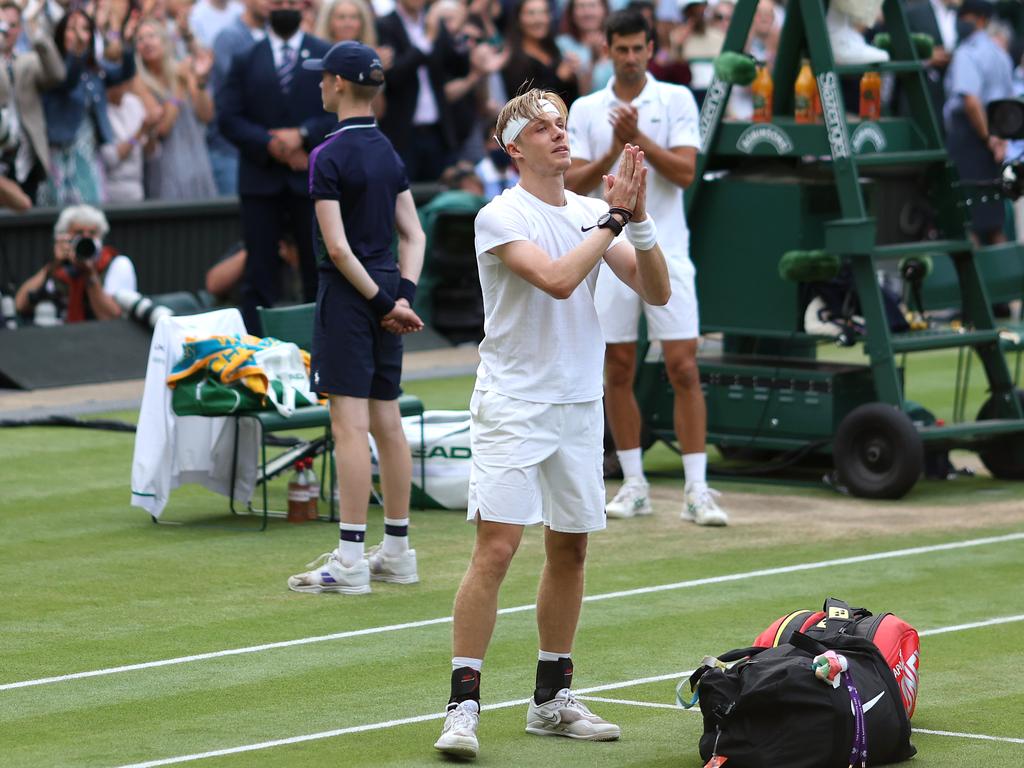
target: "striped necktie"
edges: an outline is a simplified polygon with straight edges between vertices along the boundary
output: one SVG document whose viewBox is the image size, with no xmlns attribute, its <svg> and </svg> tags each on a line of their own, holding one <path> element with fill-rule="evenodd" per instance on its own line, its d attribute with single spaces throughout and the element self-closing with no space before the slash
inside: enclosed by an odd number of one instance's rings
<svg viewBox="0 0 1024 768">
<path fill-rule="evenodd" d="M 294 76 L 295 65 L 296 61 L 295 51 L 287 44 L 282 46 L 280 53 L 280 62 L 277 68 L 277 72 L 282 91 L 287 94 Z"/>
</svg>

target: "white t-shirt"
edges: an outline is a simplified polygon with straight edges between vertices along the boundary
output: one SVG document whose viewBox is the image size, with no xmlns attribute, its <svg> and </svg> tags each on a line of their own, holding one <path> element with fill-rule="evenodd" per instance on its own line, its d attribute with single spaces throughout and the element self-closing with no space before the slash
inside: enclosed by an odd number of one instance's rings
<svg viewBox="0 0 1024 768">
<path fill-rule="evenodd" d="M 646 86 L 631 104 L 638 110 L 638 129 L 660 146 L 669 149 L 680 147 L 700 147 L 699 112 L 693 95 L 686 87 L 658 81 L 648 72 Z M 611 146 L 614 138 L 612 126 L 608 119 L 610 108 L 623 103 L 614 95 L 614 78 L 604 89 L 577 99 L 570 108 L 567 127 L 569 136 L 571 158 L 591 161 L 603 155 Z M 694 268 L 689 258 L 689 233 L 684 213 L 682 189 L 648 166 L 647 209 L 658 227 L 658 242 L 669 261 L 679 260 L 692 273 Z M 617 173 L 619 164 L 617 160 L 610 172 Z"/>
<path fill-rule="evenodd" d="M 555 260 L 580 244 L 588 235 L 580 228 L 592 226 L 609 207 L 604 202 L 565 191 L 566 206 L 549 205 L 517 185 L 492 200 L 478 214 L 475 221 L 475 242 L 485 315 L 485 338 L 481 343 L 476 388 L 527 401 L 546 403 L 573 403 L 595 401 L 603 396 L 604 344 L 593 299 L 600 263 L 566 300 L 557 300 L 517 275 L 489 250 L 503 244 L 521 240 L 533 242 Z M 609 247 L 621 242 L 621 234 Z"/>
</svg>

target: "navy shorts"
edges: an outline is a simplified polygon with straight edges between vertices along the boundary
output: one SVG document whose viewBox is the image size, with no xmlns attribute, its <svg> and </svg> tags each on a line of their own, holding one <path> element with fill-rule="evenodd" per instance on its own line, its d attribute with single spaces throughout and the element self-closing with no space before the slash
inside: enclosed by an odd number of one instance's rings
<svg viewBox="0 0 1024 768">
<path fill-rule="evenodd" d="M 311 356 L 311 389 L 317 393 L 381 400 L 394 400 L 399 398 L 403 349 L 402 337 L 385 331 L 368 303 L 340 273 L 320 269 L 314 323 Z M 382 289 L 392 295 L 396 294 L 400 277 L 396 270 L 370 274 Z"/>
</svg>

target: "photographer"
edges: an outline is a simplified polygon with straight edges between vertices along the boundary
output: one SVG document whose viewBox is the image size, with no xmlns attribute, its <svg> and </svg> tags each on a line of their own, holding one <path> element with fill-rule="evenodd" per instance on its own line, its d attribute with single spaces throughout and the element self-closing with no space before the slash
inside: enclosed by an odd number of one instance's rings
<svg viewBox="0 0 1024 768">
<path fill-rule="evenodd" d="M 54 229 L 54 246 L 53 259 L 20 286 L 15 297 L 17 311 L 23 316 L 31 316 L 40 302 L 51 301 L 56 305 L 58 316 L 68 323 L 94 319 L 111 319 L 121 316 L 121 308 L 113 297 L 119 290 L 136 290 L 136 274 L 131 260 L 110 246 L 104 246 L 103 239 L 109 231 L 107 219 L 101 211 L 88 205 L 67 207 L 61 212 Z"/>
</svg>

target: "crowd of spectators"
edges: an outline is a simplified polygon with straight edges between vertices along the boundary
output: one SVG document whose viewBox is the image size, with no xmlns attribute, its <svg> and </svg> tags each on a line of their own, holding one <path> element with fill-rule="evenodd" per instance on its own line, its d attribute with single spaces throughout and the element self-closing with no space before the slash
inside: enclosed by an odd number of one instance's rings
<svg viewBox="0 0 1024 768">
<path fill-rule="evenodd" d="M 20 210 L 36 205 L 132 203 L 144 200 L 191 200 L 238 193 L 239 143 L 225 135 L 223 107 L 233 60 L 271 33 L 271 0 L 1 0 L 0 15 L 0 105 L 9 140 L 0 145 L 0 205 Z M 501 191 L 515 175 L 489 135 L 499 106 L 527 82 L 560 92 L 570 104 L 577 96 L 605 87 L 612 76 L 601 27 L 609 12 L 626 6 L 624 0 L 367 0 L 301 0 L 301 32 L 328 42 L 358 40 L 376 48 L 387 72 L 387 88 L 376 104 L 381 126 L 403 158 L 412 181 L 438 181 L 444 169 L 460 161 L 474 163 L 487 190 Z M 711 60 L 720 48 L 732 6 L 725 0 L 710 8 L 706 3 L 638 0 L 630 3 L 658 22 L 660 52 L 654 74 L 668 80 L 706 88 Z M 776 28 L 782 12 L 769 14 Z"/>
<path fill-rule="evenodd" d="M 240 144 L 225 113 L 232 63 L 269 34 L 275 40 L 270 18 L 278 0 L 0 0 L 0 205 L 20 210 L 36 205 L 130 203 L 145 200 L 191 200 L 238 193 Z M 405 162 L 411 181 L 437 181 L 445 169 L 461 161 L 474 164 L 488 195 L 499 192 L 515 174 L 489 136 L 498 107 L 527 82 L 559 92 L 568 101 L 607 86 L 612 73 L 601 28 L 608 13 L 630 5 L 644 13 L 658 30 L 651 72 L 661 80 L 689 85 L 700 100 L 713 75 L 713 60 L 720 50 L 736 6 L 729 0 L 292 0 L 305 40 L 358 40 L 376 48 L 387 73 L 387 85 L 376 105 L 381 126 Z M 908 0 L 906 10 L 912 27 L 935 38 L 935 51 L 928 63 L 932 95 L 940 119 L 954 137 L 962 126 L 964 88 L 983 89 L 977 78 L 965 77 L 955 58 L 987 57 L 984 68 L 1012 72 L 1010 88 L 1024 92 L 1017 26 L 992 14 L 957 14 L 961 0 Z M 772 65 L 786 11 L 786 0 L 760 0 L 745 47 L 754 58 Z M 736 89 L 728 110 L 731 118 L 749 119 L 751 104 L 743 89 Z M 900 93 L 890 92 L 890 111 L 900 111 Z M 984 86 L 986 100 L 1007 85 Z M 992 144 L 995 160 L 1004 149 Z"/>
<path fill-rule="evenodd" d="M 0 207 L 23 211 L 31 207 L 202 199 L 239 194 L 240 150 L 247 152 L 231 112 L 238 99 L 231 91 L 231 63 L 267 36 L 277 41 L 269 20 L 277 0 L 0 0 Z M 713 78 L 713 59 L 721 50 L 735 7 L 729 0 L 288 0 L 297 12 L 306 56 L 310 41 L 359 40 L 377 49 L 387 73 L 387 86 L 375 105 L 381 124 L 414 181 L 438 181 L 444 169 L 467 161 L 475 167 L 488 198 L 515 182 L 515 170 L 490 135 L 499 106 L 526 83 L 558 91 L 568 101 L 606 86 L 612 74 L 601 29 L 608 12 L 630 6 L 645 14 L 657 31 L 651 73 L 660 80 L 688 85 L 699 101 Z M 936 45 L 927 67 L 936 115 L 953 142 L 971 141 L 978 111 L 965 89 L 976 91 L 981 103 L 1006 91 L 1024 92 L 1019 19 L 1001 10 L 1020 11 L 1020 1 L 994 4 L 995 12 L 963 12 L 987 4 L 978 0 L 905 0 L 911 30 L 931 35 Z M 784 0 L 760 0 L 745 48 L 756 58 L 772 66 L 786 9 Z M 308 148 L 282 132 L 283 143 L 270 143 L 269 154 L 299 173 Z M 750 119 L 752 106 L 749 94 L 735 88 L 727 111 L 730 119 Z M 995 165 L 1006 158 L 1006 145 L 968 146 L 976 168 L 986 151 Z M 898 89 L 888 88 L 888 112 L 905 110 Z M 880 27 L 863 31 L 869 39 Z"/>
</svg>

